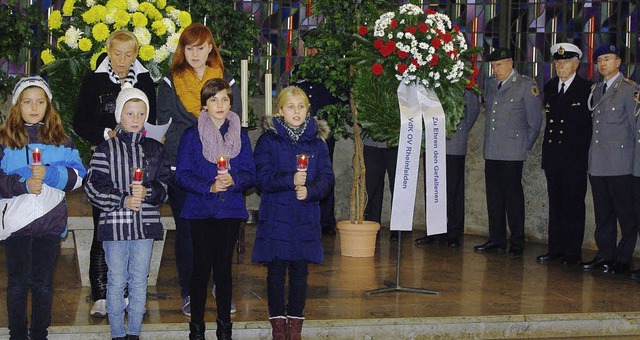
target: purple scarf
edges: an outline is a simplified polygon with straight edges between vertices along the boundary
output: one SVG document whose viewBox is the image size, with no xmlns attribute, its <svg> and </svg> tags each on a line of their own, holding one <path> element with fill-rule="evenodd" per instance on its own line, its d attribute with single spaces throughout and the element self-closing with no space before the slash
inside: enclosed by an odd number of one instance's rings
<svg viewBox="0 0 640 340">
<path fill-rule="evenodd" d="M 221 156 L 231 159 L 235 157 L 239 154 L 241 149 L 240 122 L 238 115 L 230 111 L 226 118 L 229 124 L 229 128 L 224 137 L 222 135 L 219 129 L 214 125 L 213 121 L 206 110 L 202 110 L 198 119 L 198 130 L 200 139 L 203 145 L 202 154 L 210 162 L 216 164 L 217 158 Z"/>
</svg>

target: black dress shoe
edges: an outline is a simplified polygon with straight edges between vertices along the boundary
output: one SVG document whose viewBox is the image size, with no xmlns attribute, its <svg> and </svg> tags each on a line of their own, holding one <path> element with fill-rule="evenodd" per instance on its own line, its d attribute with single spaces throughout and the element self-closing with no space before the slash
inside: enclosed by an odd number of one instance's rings
<svg viewBox="0 0 640 340">
<path fill-rule="evenodd" d="M 509 249 L 508 256 L 511 257 L 518 257 L 522 256 L 523 252 L 523 248 L 519 247 L 515 247 L 513 246 Z"/>
<path fill-rule="evenodd" d="M 454 240 L 448 240 L 447 242 L 447 246 L 450 248 L 459 248 L 460 246 L 460 241 L 456 239 Z"/>
<path fill-rule="evenodd" d="M 332 228 L 328 227 L 326 228 L 322 228 L 322 233 L 326 235 L 335 235 L 336 233 L 335 228 Z"/>
<path fill-rule="evenodd" d="M 399 231 L 391 231 L 390 237 L 390 241 L 397 241 L 398 239 L 398 237 Z"/>
<path fill-rule="evenodd" d="M 479 252 L 486 252 L 490 251 L 495 250 L 499 253 L 505 253 L 506 249 L 505 247 L 502 247 L 490 240 L 483 244 L 474 247 L 474 251 Z"/>
<path fill-rule="evenodd" d="M 536 261 L 541 264 L 550 263 L 550 262 L 554 262 L 559 259 L 559 257 L 555 255 L 549 254 L 551 253 L 547 253 L 543 255 L 541 255 L 536 257 Z"/>
<path fill-rule="evenodd" d="M 630 272 L 630 277 L 633 281 L 638 282 L 640 282 L 640 268 L 639 268 L 635 270 Z"/>
<path fill-rule="evenodd" d="M 603 268 L 606 264 L 606 266 L 610 266 L 614 263 L 612 261 L 608 261 L 600 258 L 595 258 L 590 261 L 581 263 L 581 267 L 583 270 L 587 270 L 598 269 Z"/>
<path fill-rule="evenodd" d="M 613 264 L 609 265 L 604 265 L 603 270 L 604 273 L 617 274 L 624 274 L 629 272 L 630 268 L 630 267 L 629 263 L 615 261 Z"/>
</svg>

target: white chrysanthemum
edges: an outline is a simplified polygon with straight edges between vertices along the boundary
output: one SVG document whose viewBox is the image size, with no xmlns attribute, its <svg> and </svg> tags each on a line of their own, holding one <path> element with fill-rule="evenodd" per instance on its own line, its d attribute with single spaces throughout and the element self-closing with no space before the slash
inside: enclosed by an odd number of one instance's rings
<svg viewBox="0 0 640 340">
<path fill-rule="evenodd" d="M 434 54 L 436 51 L 434 47 L 432 46 L 430 46 L 428 50 L 429 55 L 430 54 Z"/>
<path fill-rule="evenodd" d="M 418 69 L 417 68 L 414 64 L 410 64 L 407 69 L 410 72 L 414 72 Z"/>
<path fill-rule="evenodd" d="M 434 85 L 434 88 L 437 88 L 441 86 L 442 85 L 438 82 L 437 81 Z"/>
<path fill-rule="evenodd" d="M 176 29 L 175 23 L 170 19 L 168 18 L 163 18 L 162 21 L 167 28 L 167 32 L 170 34 L 171 34 L 175 33 Z"/>
<path fill-rule="evenodd" d="M 170 54 L 169 49 L 166 45 L 166 44 L 157 49 L 153 57 L 153 59 L 157 64 L 161 63 L 168 58 Z"/>
<path fill-rule="evenodd" d="M 168 11 L 168 15 L 174 22 L 178 22 L 179 21 L 180 11 L 181 10 L 175 9 L 169 12 Z"/>
<path fill-rule="evenodd" d="M 83 33 L 80 29 L 73 26 L 72 26 L 67 29 L 65 33 L 65 37 L 64 41 L 69 47 L 74 49 L 78 48 L 78 40 L 82 37 Z"/>
<path fill-rule="evenodd" d="M 145 45 L 149 45 L 151 41 L 151 34 L 149 30 L 145 27 L 135 27 L 133 33 L 136 37 L 138 40 L 140 46 Z"/>
<path fill-rule="evenodd" d="M 424 42 L 420 42 L 418 45 L 418 47 L 421 49 L 426 50 L 428 49 L 430 45 L 428 43 Z"/>
<path fill-rule="evenodd" d="M 96 6 L 96 0 L 86 0 L 86 2 L 85 2 L 87 7 L 90 8 L 94 6 L 95 4 Z"/>
<path fill-rule="evenodd" d="M 112 25 L 115 21 L 115 15 L 117 11 L 117 8 L 111 8 L 107 14 L 106 17 L 105 22 L 110 25 Z"/>
<path fill-rule="evenodd" d="M 418 41 L 415 39 L 414 38 L 411 42 L 411 46 L 414 48 L 417 48 L 418 44 Z"/>
<path fill-rule="evenodd" d="M 133 13 L 137 11 L 139 6 L 139 2 L 136 0 L 128 0 L 127 3 L 127 11 L 131 13 Z"/>
<path fill-rule="evenodd" d="M 398 39 L 402 39 L 404 37 L 405 33 L 403 32 L 399 32 L 396 34 L 396 38 Z"/>
<path fill-rule="evenodd" d="M 172 33 L 167 39 L 166 45 L 168 48 L 169 52 L 174 53 L 178 45 L 178 43 L 180 35 L 179 33 Z"/>
</svg>

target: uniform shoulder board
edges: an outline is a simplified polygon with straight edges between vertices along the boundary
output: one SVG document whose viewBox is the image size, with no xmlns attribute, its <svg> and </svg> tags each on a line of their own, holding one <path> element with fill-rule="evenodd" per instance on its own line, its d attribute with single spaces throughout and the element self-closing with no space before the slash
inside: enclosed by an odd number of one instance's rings
<svg viewBox="0 0 640 340">
<path fill-rule="evenodd" d="M 632 80 L 627 78 L 624 78 L 624 81 L 629 84 L 633 86 L 634 86 L 638 85 Z"/>
<path fill-rule="evenodd" d="M 526 80 L 531 80 L 529 81 L 534 80 L 530 77 L 525 75 L 521 75 L 522 78 Z"/>
</svg>

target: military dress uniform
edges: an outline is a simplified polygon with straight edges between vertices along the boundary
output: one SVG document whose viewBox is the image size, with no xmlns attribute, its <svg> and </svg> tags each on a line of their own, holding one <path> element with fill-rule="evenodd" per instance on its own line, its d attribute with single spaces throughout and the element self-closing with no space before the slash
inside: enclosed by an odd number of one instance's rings
<svg viewBox="0 0 640 340">
<path fill-rule="evenodd" d="M 506 214 L 511 233 L 510 239 L 511 245 L 510 255 L 520 255 L 524 247 L 524 222 L 525 218 L 524 195 L 522 184 L 522 175 L 523 163 L 527 156 L 527 151 L 532 149 L 540 132 L 542 121 L 542 102 L 535 82 L 529 77 L 521 75 L 514 69 L 511 74 L 499 87 L 499 83 L 495 77 L 490 77 L 486 84 L 484 93 L 486 118 L 484 146 L 486 193 L 489 224 L 490 241 L 493 247 L 502 251 L 506 250 Z M 483 251 L 482 246 L 477 246 L 476 251 Z"/>
<path fill-rule="evenodd" d="M 593 261 L 583 264 L 583 269 L 604 267 L 606 271 L 621 273 L 628 271 L 634 250 L 637 237 L 637 226 L 633 203 L 633 173 L 635 133 L 636 127 L 635 114 L 636 102 L 633 94 L 638 91 L 639 86 L 619 73 L 603 94 L 604 84 L 603 80 L 592 86 L 590 106 L 593 110 L 593 129 L 588 158 L 588 169 L 593 196 L 596 228 L 594 235 L 598 251 Z M 620 224 L 621 239 L 617 245 L 617 224 Z"/>
<path fill-rule="evenodd" d="M 548 242 L 548 255 L 550 259 L 560 259 L 566 263 L 576 263 L 580 261 L 585 227 L 585 199 L 587 187 L 587 160 L 592 131 L 591 112 L 588 108 L 588 100 L 592 83 L 575 74 L 564 94 L 559 93 L 560 78 L 555 77 L 544 85 L 544 105 L 546 116 L 546 122 L 542 147 L 542 168 L 546 175 L 549 203 Z"/>
</svg>

